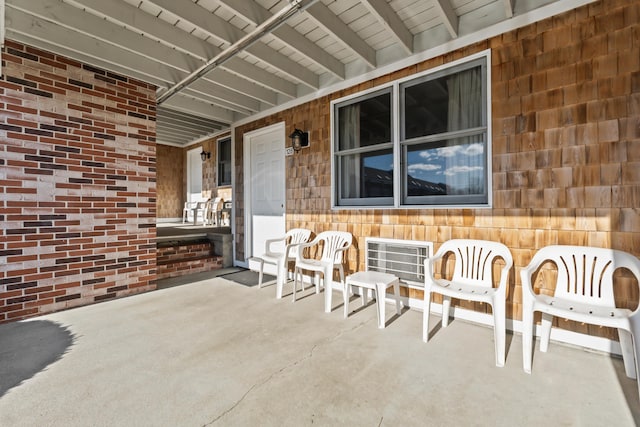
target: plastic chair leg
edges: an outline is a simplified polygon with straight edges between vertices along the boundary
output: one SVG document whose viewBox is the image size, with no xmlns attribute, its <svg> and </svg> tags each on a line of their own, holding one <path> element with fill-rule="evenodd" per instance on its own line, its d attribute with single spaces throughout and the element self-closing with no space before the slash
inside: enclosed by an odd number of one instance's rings
<svg viewBox="0 0 640 427">
<path fill-rule="evenodd" d="M 533 333 L 533 318 L 534 316 L 532 304 L 527 304 L 525 300 L 523 304 L 522 315 L 522 324 L 523 362 L 523 368 L 525 372 L 530 374 L 532 367 Z"/>
<path fill-rule="evenodd" d="M 295 302 L 296 300 L 296 293 L 298 281 L 298 277 L 299 273 L 301 276 L 301 271 L 297 267 L 295 268 L 294 269 L 294 278 L 293 291 L 292 293 L 293 297 L 292 302 Z"/>
<path fill-rule="evenodd" d="M 549 344 L 550 338 L 551 328 L 553 316 L 542 312 L 541 331 L 541 339 L 540 348 L 541 352 L 547 352 Z"/>
<path fill-rule="evenodd" d="M 285 282 L 286 271 L 285 266 L 285 261 L 284 259 L 278 260 L 277 265 L 276 288 L 276 298 L 280 299 L 282 298 L 284 282 Z"/>
<path fill-rule="evenodd" d="M 385 312 L 385 297 L 384 297 L 386 289 L 384 288 L 384 284 L 382 285 L 376 284 L 376 294 L 375 296 L 376 300 L 378 323 L 378 328 L 381 329 L 385 328 L 386 313 Z"/>
<path fill-rule="evenodd" d="M 429 336 L 429 319 L 430 315 L 431 295 L 430 290 L 425 289 L 424 294 L 423 317 L 423 342 L 428 342 Z"/>
<path fill-rule="evenodd" d="M 499 367 L 504 367 L 505 361 L 506 333 L 506 304 L 504 300 L 496 300 L 492 305 L 492 309 L 494 320 L 494 338 L 495 344 L 496 366 Z"/>
<path fill-rule="evenodd" d="M 400 289 L 399 283 L 400 282 L 396 280 L 393 285 L 394 289 L 394 293 L 396 302 L 396 311 L 399 316 L 401 313 Z"/>
<path fill-rule="evenodd" d="M 451 302 L 451 298 L 443 295 L 442 312 L 442 326 L 443 328 L 448 326 Z"/>
<path fill-rule="evenodd" d="M 640 332 L 640 319 L 637 317 L 631 317 L 630 320 L 630 329 L 629 333 L 633 346 L 635 369 L 637 379 L 638 391 L 640 397 L 640 375 L 638 374 L 640 371 L 640 363 L 638 357 L 640 354 L 640 344 L 638 341 L 638 332 Z M 625 363 L 626 366 L 626 360 Z"/>
<path fill-rule="evenodd" d="M 259 280 L 258 287 L 260 288 L 262 287 L 263 279 L 263 272 L 264 260 L 260 258 L 253 258 L 258 261 L 260 265 L 259 270 Z"/>
<path fill-rule="evenodd" d="M 628 331 L 620 328 L 618 328 L 618 332 L 625 370 L 627 377 L 635 379 L 637 378 L 635 355 L 634 347 L 633 342 L 633 338 L 632 334 Z"/>
<path fill-rule="evenodd" d="M 364 287 L 360 287 L 361 297 L 361 305 L 364 306 L 368 303 L 368 297 L 369 289 Z"/>
<path fill-rule="evenodd" d="M 348 280 L 344 283 L 343 290 L 343 295 L 344 319 L 348 319 L 349 308 L 350 288 L 351 286 Z"/>
<path fill-rule="evenodd" d="M 324 300 L 325 298 L 325 313 L 330 313 L 332 309 L 332 288 L 331 271 L 328 275 L 326 270 L 323 274 L 324 293 L 325 293 Z"/>
</svg>

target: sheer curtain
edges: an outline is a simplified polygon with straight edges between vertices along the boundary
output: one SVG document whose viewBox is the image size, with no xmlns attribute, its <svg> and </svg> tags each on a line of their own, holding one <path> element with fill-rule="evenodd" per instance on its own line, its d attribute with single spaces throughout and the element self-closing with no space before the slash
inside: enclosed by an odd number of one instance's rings
<svg viewBox="0 0 640 427">
<path fill-rule="evenodd" d="M 452 138 L 443 149 L 443 154 L 446 158 L 446 181 L 448 194 L 463 194 L 476 193 L 481 190 L 477 187 L 483 184 L 478 182 L 478 175 L 482 176 L 484 147 L 482 139 L 477 136 Z M 457 131 L 482 126 L 482 92 L 481 69 L 477 67 L 454 74 L 447 79 L 447 85 L 449 97 L 448 104 L 448 131 Z"/>
<path fill-rule="evenodd" d="M 360 105 L 357 103 L 340 107 L 339 140 L 339 151 L 346 150 L 360 147 Z M 361 197 L 361 185 L 360 154 L 355 155 L 341 156 L 341 174 L 340 181 L 342 186 L 341 197 L 346 198 L 357 198 Z"/>
</svg>

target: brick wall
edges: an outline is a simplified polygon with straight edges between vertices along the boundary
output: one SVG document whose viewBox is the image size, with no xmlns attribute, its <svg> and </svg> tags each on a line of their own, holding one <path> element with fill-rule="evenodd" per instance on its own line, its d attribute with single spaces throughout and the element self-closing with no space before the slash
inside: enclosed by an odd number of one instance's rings
<svg viewBox="0 0 640 427">
<path fill-rule="evenodd" d="M 158 144 L 156 149 L 157 163 L 157 214 L 158 218 L 181 218 L 183 213 L 184 202 L 186 191 L 184 182 L 185 172 L 185 157 L 183 148 Z"/>
<path fill-rule="evenodd" d="M 155 176 L 155 87 L 8 40 L 2 53 L 3 73 L 0 83 L 0 248 L 0 322 L 14 320 L 154 289 L 156 261 L 155 247 L 156 191 Z"/>
<path fill-rule="evenodd" d="M 295 126 L 310 131 L 311 147 L 286 159 L 287 227 L 307 227 L 317 233 L 329 229 L 345 230 L 354 234 L 356 246 L 349 254 L 349 271 L 364 269 L 364 253 L 356 247 L 368 236 L 433 241 L 436 250 L 443 241 L 453 238 L 473 238 L 497 240 L 506 244 L 514 254 L 516 274 L 512 274 L 507 317 L 521 319 L 521 295 L 519 269 L 528 264 L 536 249 L 549 244 L 572 244 L 611 247 L 624 250 L 640 256 L 640 69 L 640 1 L 604 0 L 444 55 L 237 128 L 235 133 L 236 201 L 236 258 L 243 259 L 244 220 L 242 142 L 244 133 L 284 120 L 290 133 Z M 405 209 L 391 210 L 369 209 L 331 211 L 330 206 L 330 101 L 488 49 L 492 49 L 492 99 L 493 209 Z M 616 297 L 621 305 L 633 305 L 637 299 L 637 286 L 625 286 Z M 613 336 L 613 332 L 562 321 L 562 327 L 598 335 Z M 462 302 L 462 306 L 487 312 L 488 306 Z"/>
</svg>

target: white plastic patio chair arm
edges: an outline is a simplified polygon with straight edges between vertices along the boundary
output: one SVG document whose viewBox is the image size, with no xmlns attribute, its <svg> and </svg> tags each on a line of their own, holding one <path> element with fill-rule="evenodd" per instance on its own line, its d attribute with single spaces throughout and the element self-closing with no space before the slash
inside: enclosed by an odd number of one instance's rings
<svg viewBox="0 0 640 427">
<path fill-rule="evenodd" d="M 299 249 L 296 258 L 296 262 L 301 261 L 307 260 L 307 259 L 304 255 L 304 249 L 312 247 L 318 245 L 320 241 L 320 239 L 316 238 L 315 239 L 309 242 L 299 244 Z"/>
<path fill-rule="evenodd" d="M 433 268 L 436 262 L 442 258 L 446 252 L 442 252 L 438 251 L 435 255 L 424 260 L 425 274 L 425 283 L 427 280 L 431 283 L 435 282 L 435 278 L 433 272 Z"/>
<path fill-rule="evenodd" d="M 497 292 L 502 294 L 507 295 L 509 290 L 508 282 L 510 271 L 513 265 L 513 259 L 503 259 L 506 263 L 501 270 L 500 279 Z"/>
<path fill-rule="evenodd" d="M 302 243 L 293 243 L 285 246 L 285 254 L 284 252 L 285 259 L 287 259 L 289 258 L 289 254 L 292 248 L 302 245 Z"/>
<path fill-rule="evenodd" d="M 533 274 L 539 269 L 541 265 L 547 261 L 552 261 L 549 257 L 544 254 L 537 252 L 532 259 L 528 265 L 524 267 L 520 270 L 521 280 L 521 284 L 523 295 L 532 298 L 536 297 L 531 280 Z"/>
<path fill-rule="evenodd" d="M 265 240 L 265 252 L 271 252 L 270 250 L 270 246 L 274 243 L 287 240 L 286 239 L 286 235 L 285 237 L 281 237 L 270 239 Z"/>
<path fill-rule="evenodd" d="M 342 253 L 346 251 L 350 248 L 351 245 L 344 247 L 336 250 L 334 256 L 334 260 L 337 258 L 339 253 L 340 253 L 340 257 L 344 262 L 344 259 Z"/>
</svg>

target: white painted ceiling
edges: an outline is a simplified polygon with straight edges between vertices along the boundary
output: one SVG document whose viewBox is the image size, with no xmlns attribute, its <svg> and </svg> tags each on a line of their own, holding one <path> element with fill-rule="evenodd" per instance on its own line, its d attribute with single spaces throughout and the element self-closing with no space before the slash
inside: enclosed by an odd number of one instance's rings
<svg viewBox="0 0 640 427">
<path fill-rule="evenodd" d="M 464 40 L 468 43 L 485 38 L 490 29 L 509 28 L 509 22 L 526 24 L 530 17 L 549 15 L 586 1 L 569 0 L 301 0 L 301 8 L 284 23 L 186 87 L 158 106 L 157 142 L 183 146 L 225 129 L 236 123 L 329 91 L 404 61 Z M 6 38 L 68 56 L 82 62 L 157 85 L 159 96 L 283 9 L 290 7 L 291 2 L 284 0 L 5 0 Z"/>
</svg>

